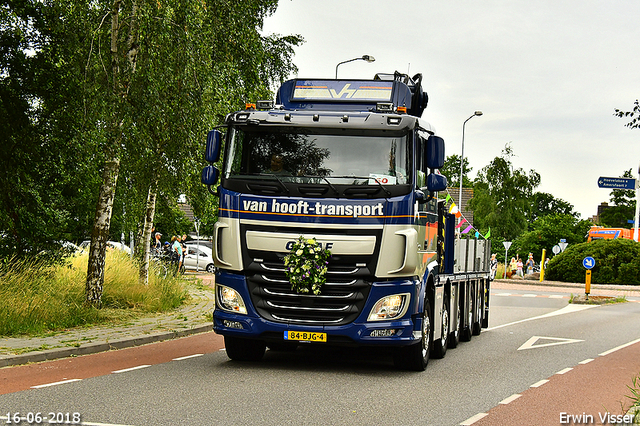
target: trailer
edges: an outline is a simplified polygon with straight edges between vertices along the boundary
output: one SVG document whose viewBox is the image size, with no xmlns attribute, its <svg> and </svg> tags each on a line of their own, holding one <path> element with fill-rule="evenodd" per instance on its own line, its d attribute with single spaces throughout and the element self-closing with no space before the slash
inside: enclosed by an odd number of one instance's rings
<svg viewBox="0 0 640 426">
<path fill-rule="evenodd" d="M 461 341 L 468 341 L 488 325 L 490 274 L 490 241 L 482 239 L 464 239 L 456 231 L 456 220 L 437 193 L 447 190 L 447 178 L 439 173 L 445 158 L 444 141 L 422 116 L 428 101 L 420 73 L 412 77 L 397 73 L 376 75 L 373 80 L 296 79 L 283 82 L 274 101 L 261 101 L 226 116 L 224 131 L 212 130 L 207 137 L 202 183 L 220 200 L 213 238 L 216 303 L 213 318 L 215 332 L 224 336 L 227 355 L 233 360 L 256 361 L 262 358 L 266 349 L 293 349 L 302 344 L 391 347 L 395 365 L 402 369 L 424 371 L 431 356 L 441 358 Z M 327 259 L 309 269 L 293 267 L 319 254 Z M 305 280 L 315 280 L 316 287 L 306 287 Z"/>
</svg>

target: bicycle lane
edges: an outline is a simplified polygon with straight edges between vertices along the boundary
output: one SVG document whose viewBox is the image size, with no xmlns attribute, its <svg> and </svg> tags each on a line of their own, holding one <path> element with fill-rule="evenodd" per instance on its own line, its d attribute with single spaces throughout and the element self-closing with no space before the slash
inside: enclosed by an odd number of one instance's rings
<svg viewBox="0 0 640 426">
<path fill-rule="evenodd" d="M 630 386 L 634 385 L 632 380 L 640 374 L 640 338 L 602 353 L 595 359 L 587 359 L 570 368 L 562 370 L 545 380 L 531 384 L 530 388 L 521 393 L 507 398 L 486 413 L 480 413 L 465 421 L 460 425 L 486 426 L 497 425 L 551 425 L 574 424 L 620 424 L 628 419 L 622 417 L 632 404 Z"/>
</svg>

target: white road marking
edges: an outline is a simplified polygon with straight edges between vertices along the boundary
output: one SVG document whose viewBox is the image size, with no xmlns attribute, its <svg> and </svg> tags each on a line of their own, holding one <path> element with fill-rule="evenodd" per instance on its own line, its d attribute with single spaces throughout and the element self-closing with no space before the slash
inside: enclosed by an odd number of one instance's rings
<svg viewBox="0 0 640 426">
<path fill-rule="evenodd" d="M 583 365 L 588 363 L 594 360 L 595 359 L 588 359 L 584 360 L 578 363 L 579 364 Z"/>
<path fill-rule="evenodd" d="M 543 385 L 548 382 L 550 381 L 545 379 L 533 384 L 533 385 L 529 386 L 532 388 L 537 388 Z"/>
<path fill-rule="evenodd" d="M 537 336 L 533 336 L 516 350 L 522 350 L 552 346 L 574 343 L 583 342 L 584 340 L 551 337 Z M 535 344 L 541 339 L 554 341 L 550 343 Z"/>
<path fill-rule="evenodd" d="M 122 373 L 132 371 L 145 368 L 148 367 L 150 367 L 150 365 L 140 365 L 138 366 L 120 370 L 115 371 L 111 372 L 115 374 Z"/>
<path fill-rule="evenodd" d="M 493 295 L 495 296 L 511 296 L 511 293 L 497 293 L 495 294 Z"/>
<path fill-rule="evenodd" d="M 556 299 L 564 298 L 568 296 L 558 295 L 550 295 L 549 298 Z"/>
<path fill-rule="evenodd" d="M 522 395 L 518 394 L 515 394 L 511 396 L 498 403 L 504 405 L 508 404 L 513 401 L 517 399 Z"/>
<path fill-rule="evenodd" d="M 640 342 L 640 339 L 638 339 L 627 343 L 611 349 L 600 354 L 598 355 L 600 356 L 604 356 L 626 347 L 634 344 Z"/>
<path fill-rule="evenodd" d="M 67 379 L 69 380 L 65 380 L 51 383 L 33 386 L 31 388 L 37 389 L 64 384 L 69 383 L 80 381 L 82 379 Z"/>
<path fill-rule="evenodd" d="M 540 319 L 561 315 L 598 307 L 600 305 L 578 305 L 570 304 L 565 307 L 556 311 L 551 312 L 546 314 L 517 321 L 485 329 L 482 331 L 489 331 L 525 322 Z"/>
<path fill-rule="evenodd" d="M 468 419 L 461 423 L 460 422 L 460 426 L 469 426 L 476 422 L 477 421 L 487 416 L 489 414 L 487 413 L 479 413 L 474 416 Z"/>
<path fill-rule="evenodd" d="M 562 370 L 561 370 L 554 374 L 558 375 L 562 375 L 574 369 L 572 368 L 566 368 Z"/>
<path fill-rule="evenodd" d="M 197 357 L 203 356 L 205 354 L 192 354 L 194 355 L 190 355 L 177 358 L 174 358 L 173 361 L 177 361 L 184 360 Z"/>
<path fill-rule="evenodd" d="M 523 294 L 522 297 L 531 298 L 539 297 L 535 294 Z"/>
</svg>

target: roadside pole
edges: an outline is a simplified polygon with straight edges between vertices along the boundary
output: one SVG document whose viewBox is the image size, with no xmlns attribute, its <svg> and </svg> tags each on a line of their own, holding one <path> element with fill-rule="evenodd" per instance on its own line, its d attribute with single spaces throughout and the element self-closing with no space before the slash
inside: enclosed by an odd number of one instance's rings
<svg viewBox="0 0 640 426">
<path fill-rule="evenodd" d="M 639 165 L 638 174 L 638 178 L 636 181 L 636 202 L 635 219 L 634 226 L 634 236 L 633 238 L 635 242 L 638 242 L 638 227 L 640 226 L 639 222 L 640 210 L 640 192 L 639 188 L 640 178 L 640 167 Z"/>
<path fill-rule="evenodd" d="M 506 241 L 502 243 L 505 248 L 505 261 L 504 266 L 505 264 L 503 280 L 504 279 L 506 279 L 506 275 L 508 264 L 508 250 L 510 247 L 512 243 L 513 242 L 508 242 Z"/>
<path fill-rule="evenodd" d="M 540 280 L 538 281 L 542 282 L 544 279 L 545 267 L 546 249 L 543 249 L 542 251 L 542 255 L 540 267 Z"/>
</svg>

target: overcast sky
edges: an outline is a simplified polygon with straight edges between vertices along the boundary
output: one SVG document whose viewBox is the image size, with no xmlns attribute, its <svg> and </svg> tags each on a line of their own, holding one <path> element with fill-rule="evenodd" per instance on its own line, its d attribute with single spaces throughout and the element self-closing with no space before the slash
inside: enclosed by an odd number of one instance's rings
<svg viewBox="0 0 640 426">
<path fill-rule="evenodd" d="M 512 160 L 515 167 L 540 172 L 542 182 L 537 191 L 547 192 L 572 204 L 584 220 L 596 214 L 598 204 L 609 201 L 610 190 L 597 188 L 599 176 L 617 177 L 630 168 L 637 175 L 640 158 L 640 130 L 625 127 L 626 120 L 612 116 L 615 109 L 631 110 L 636 99 L 640 98 L 640 1 L 484 0 L 407 0 L 403 1 L 357 0 L 280 0 L 278 11 L 265 21 L 264 33 L 299 34 L 307 41 L 296 52 L 294 59 L 301 78 L 334 78 L 336 63 L 367 54 L 375 57 L 375 62 L 356 61 L 339 66 L 339 78 L 371 78 L 378 72 L 423 73 L 423 86 L 431 99 L 423 116 L 445 140 L 447 155 L 460 154 L 463 122 L 479 109 L 485 114 L 466 123 L 464 153 L 472 168 L 472 178 L 510 143 L 516 156 Z"/>
</svg>

